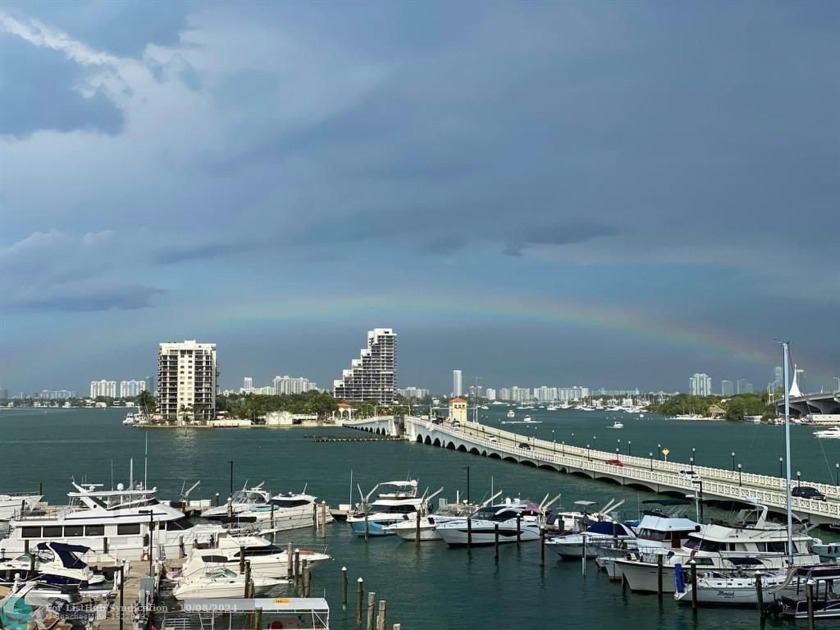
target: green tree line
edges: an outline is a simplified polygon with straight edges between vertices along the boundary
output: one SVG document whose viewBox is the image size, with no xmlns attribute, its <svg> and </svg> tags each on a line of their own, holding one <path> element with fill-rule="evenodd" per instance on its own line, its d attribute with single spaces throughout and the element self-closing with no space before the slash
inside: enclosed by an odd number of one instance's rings
<svg viewBox="0 0 840 630">
<path fill-rule="evenodd" d="M 708 415 L 709 409 L 714 405 L 724 410 L 724 417 L 728 420 L 741 421 L 746 416 L 761 416 L 767 418 L 776 416 L 775 408 L 770 404 L 767 394 L 763 393 L 749 393 L 739 394 L 724 398 L 717 396 L 697 396 L 686 394 L 679 394 L 658 403 L 650 404 L 649 409 L 653 412 L 661 415 L 670 416 L 686 414 Z"/>
</svg>

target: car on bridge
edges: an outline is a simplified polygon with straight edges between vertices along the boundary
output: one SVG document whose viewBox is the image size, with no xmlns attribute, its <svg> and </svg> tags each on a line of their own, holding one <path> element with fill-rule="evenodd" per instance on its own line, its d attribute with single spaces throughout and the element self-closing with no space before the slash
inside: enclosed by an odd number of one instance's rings
<svg viewBox="0 0 840 630">
<path fill-rule="evenodd" d="M 530 444 L 524 442 L 519 444 L 519 448 L 522 449 L 527 450 L 531 450 L 531 448 Z"/>
<path fill-rule="evenodd" d="M 691 480 L 699 480 L 700 478 L 696 472 L 692 470 L 682 470 L 678 473 L 680 477 Z"/>
<path fill-rule="evenodd" d="M 827 501 L 826 496 L 821 492 L 815 488 L 808 486 L 797 486 L 791 489 L 791 495 L 795 497 L 810 499 L 812 500 Z"/>
<path fill-rule="evenodd" d="M 613 459 L 609 460 L 606 460 L 605 464 L 615 466 L 621 467 L 625 466 L 623 462 L 617 459 Z"/>
</svg>

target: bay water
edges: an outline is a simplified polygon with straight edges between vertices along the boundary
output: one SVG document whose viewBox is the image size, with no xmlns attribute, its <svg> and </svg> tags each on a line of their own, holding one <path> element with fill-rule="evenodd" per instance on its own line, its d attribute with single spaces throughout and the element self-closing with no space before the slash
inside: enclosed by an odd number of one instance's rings
<svg viewBox="0 0 840 630">
<path fill-rule="evenodd" d="M 333 434 L 361 438 L 367 434 L 339 428 L 311 429 L 141 429 L 121 425 L 125 410 L 0 409 L 0 492 L 43 488 L 46 501 L 64 504 L 71 480 L 102 483 L 105 488 L 129 481 L 129 461 L 134 460 L 134 477 L 158 488 L 159 498 L 177 500 L 182 490 L 201 480 L 189 497 L 224 501 L 230 492 L 232 463 L 234 489 L 263 482 L 273 493 L 306 490 L 334 506 L 358 500 L 358 486 L 366 493 L 379 481 L 418 478 L 422 490 L 444 488 L 443 497 L 466 496 L 468 465 L 471 499 L 479 500 L 501 489 L 505 495 L 541 500 L 562 493 L 561 505 L 570 510 L 576 500 L 593 500 L 599 507 L 614 498 L 626 500 L 621 509 L 627 518 L 636 518 L 640 502 L 657 495 L 606 483 L 419 444 L 392 442 L 313 442 L 311 435 Z M 355 629 L 355 581 L 363 577 L 365 590 L 388 602 L 388 627 L 400 622 L 403 629 L 596 628 L 627 624 L 644 629 L 759 628 L 758 612 L 750 609 L 700 609 L 695 615 L 689 607 L 677 606 L 668 592 L 661 601 L 654 595 L 633 594 L 612 583 L 591 562 L 584 577 L 579 562 L 561 561 L 547 548 L 545 567 L 541 567 L 539 543 L 501 546 L 497 562 L 492 548 L 451 549 L 442 543 L 413 544 L 391 536 L 367 541 L 353 536 L 345 523 L 328 525 L 326 539 L 310 530 L 280 533 L 276 542 L 327 550 L 335 560 L 314 570 L 312 594 L 328 598 L 333 629 Z M 658 458 L 667 447 L 670 460 L 728 469 L 740 463 L 743 471 L 779 475 L 779 457 L 784 456 L 784 427 L 722 422 L 680 421 L 616 413 L 534 410 L 525 411 L 540 424 L 503 426 L 545 440 L 602 450 Z M 840 440 L 817 440 L 808 426 L 791 426 L 792 468 L 805 480 L 837 483 Z M 346 567 L 350 582 L 349 609 L 341 610 L 341 567 Z M 504 418 L 504 410 L 481 410 L 480 421 L 497 427 Z M 788 621 L 769 619 L 766 628 L 789 627 Z M 615 419 L 623 421 L 624 429 L 609 429 Z"/>
</svg>

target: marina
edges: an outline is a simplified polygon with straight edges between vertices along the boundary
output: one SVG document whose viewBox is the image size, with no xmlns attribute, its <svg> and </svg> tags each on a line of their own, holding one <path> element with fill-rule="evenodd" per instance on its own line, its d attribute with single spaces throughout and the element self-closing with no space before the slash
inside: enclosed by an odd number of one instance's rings
<svg viewBox="0 0 840 630">
<path fill-rule="evenodd" d="M 322 530 L 312 527 L 276 534 L 276 545 L 327 550 L 333 558 L 312 571 L 311 593 L 324 596 L 330 607 L 329 628 L 356 628 L 355 584 L 362 578 L 365 596 L 375 591 L 377 600 L 388 600 L 388 621 L 416 628 L 483 628 L 520 617 L 522 607 L 538 611 L 543 622 L 577 629 L 618 622 L 631 615 L 646 627 L 710 627 L 755 628 L 758 622 L 756 610 L 703 609 L 698 613 L 673 601 L 673 576 L 666 578 L 667 598 L 625 593 L 592 564 L 584 577 L 579 561 L 562 560 L 549 551 L 542 559 L 540 542 L 501 545 L 497 554 L 490 548 L 464 549 L 430 541 L 419 546 L 395 536 L 365 539 L 355 536 L 348 524 L 334 523 Z M 372 488 L 383 479 L 419 479 L 418 494 L 444 487 L 447 495 L 467 496 L 467 478 L 471 478 L 473 499 L 480 502 L 503 489 L 502 497 L 530 499 L 538 505 L 545 496 L 563 495 L 555 508 L 588 499 L 602 506 L 624 498 L 624 517 L 636 517 L 644 501 L 661 496 L 645 489 L 529 465 L 406 441 L 328 443 L 315 447 L 309 436 L 297 431 L 186 431 L 149 431 L 148 478 L 160 498 L 175 498 L 198 478 L 202 483 L 192 496 L 211 497 L 220 492 L 223 504 L 231 488 L 253 487 L 262 480 L 270 491 L 304 486 L 331 505 L 351 503 L 351 485 Z M 42 489 L 52 505 L 65 504 L 69 476 L 99 482 L 128 478 L 126 461 L 144 458 L 146 432 L 122 425 L 119 415 L 110 411 L 60 411 L 35 415 L 23 410 L 2 417 L 4 435 L 0 455 L 16 473 L 15 487 Z M 679 423 L 659 418 L 624 418 L 620 447 L 603 414 L 568 411 L 545 413 L 531 409 L 534 418 L 542 420 L 536 439 L 554 434 L 558 449 L 569 443 L 612 441 L 624 461 L 628 449 L 657 450 L 649 435 L 667 445 L 678 474 L 692 454 L 708 467 L 731 468 L 732 449 L 743 453 L 742 467 L 759 476 L 778 475 L 784 435 L 776 427 L 717 422 L 713 436 L 698 423 Z M 794 467 L 809 484 L 831 485 L 833 464 L 840 450 L 821 452 L 835 441 L 818 441 L 806 427 L 793 427 L 792 434 Z M 131 561 L 124 596 L 128 602 L 136 599 L 144 563 Z M 37 470 L 27 465 L 26 452 L 52 453 Z M 352 587 L 346 611 L 342 605 L 343 566 Z M 488 428 L 499 425 L 498 414 L 491 411 L 480 418 Z M 323 429 L 325 435 L 355 435 L 348 429 Z M 74 459 L 61 462 L 60 452 L 70 444 Z M 783 619 L 769 618 L 767 627 L 783 627 Z M 576 605 L 557 603 L 558 591 Z M 706 518 L 721 512 L 707 503 Z M 164 605 L 179 609 L 174 599 L 164 599 Z M 359 501 L 359 489 L 353 487 L 352 504 Z M 117 629 L 110 618 L 100 627 Z M 295 466 L 276 466 L 279 461 L 295 462 Z M 836 504 L 836 494 L 830 493 L 827 504 Z M 681 494 L 691 494 L 692 485 L 686 484 Z M 817 534 L 830 542 L 831 531 Z M 728 445 L 721 453 L 717 443 Z M 45 441 L 42 435 L 59 436 Z"/>
</svg>

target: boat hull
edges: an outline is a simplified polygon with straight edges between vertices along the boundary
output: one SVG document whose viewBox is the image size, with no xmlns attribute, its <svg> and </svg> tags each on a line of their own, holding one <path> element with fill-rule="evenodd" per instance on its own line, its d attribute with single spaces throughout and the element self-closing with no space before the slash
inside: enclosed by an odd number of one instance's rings
<svg viewBox="0 0 840 630">
<path fill-rule="evenodd" d="M 496 527 L 473 524 L 470 532 L 466 526 L 448 527 L 444 524 L 438 527 L 437 531 L 448 545 L 455 547 L 472 545 L 473 546 L 485 546 L 496 545 Z M 538 526 L 523 523 L 519 532 L 516 527 L 500 526 L 498 530 L 498 540 L 499 544 L 536 541 L 540 539 L 540 531 Z"/>
</svg>

